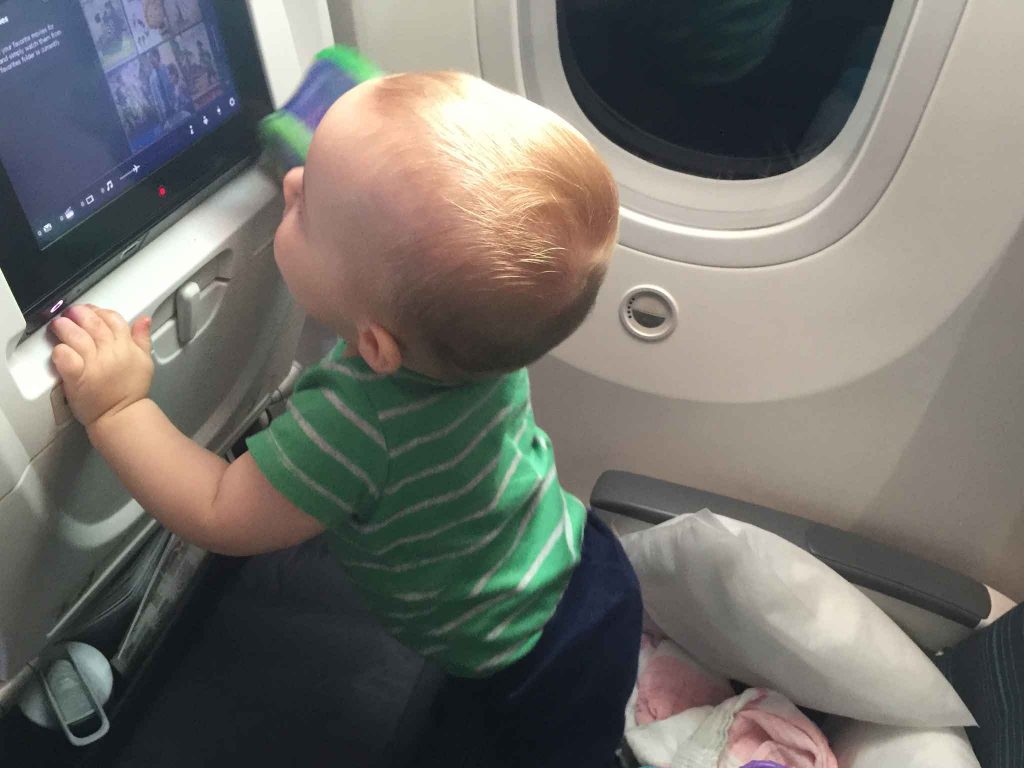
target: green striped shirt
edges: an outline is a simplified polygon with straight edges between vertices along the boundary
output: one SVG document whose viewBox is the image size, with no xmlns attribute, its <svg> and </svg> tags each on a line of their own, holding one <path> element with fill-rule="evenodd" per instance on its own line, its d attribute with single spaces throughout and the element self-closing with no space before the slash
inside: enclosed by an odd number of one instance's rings
<svg viewBox="0 0 1024 768">
<path fill-rule="evenodd" d="M 320 364 L 302 376 L 284 414 L 247 444 L 257 465 L 278 491 L 327 527 L 332 549 L 384 624 L 400 640 L 459 676 L 486 676 L 512 664 L 533 648 L 563 593 L 579 557 L 586 512 L 583 504 L 559 486 L 550 438 L 534 423 L 526 370 L 477 383 L 452 386 L 403 370 L 391 376 L 376 375 L 360 358 L 345 358 L 343 342 Z"/>
</svg>

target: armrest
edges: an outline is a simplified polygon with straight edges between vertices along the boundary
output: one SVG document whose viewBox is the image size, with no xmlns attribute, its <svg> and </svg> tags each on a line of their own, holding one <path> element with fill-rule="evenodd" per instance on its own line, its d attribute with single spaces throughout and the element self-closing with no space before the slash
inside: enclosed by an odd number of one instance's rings
<svg viewBox="0 0 1024 768">
<path fill-rule="evenodd" d="M 717 514 L 753 525 L 778 535 L 812 554 L 852 583 L 918 607 L 973 629 L 990 616 L 992 608 L 990 593 L 984 585 L 954 571 L 851 533 L 772 509 L 671 483 L 621 471 L 608 471 L 598 479 L 591 496 L 592 507 L 653 524 L 664 522 L 680 515 L 696 513 L 706 508 Z"/>
</svg>

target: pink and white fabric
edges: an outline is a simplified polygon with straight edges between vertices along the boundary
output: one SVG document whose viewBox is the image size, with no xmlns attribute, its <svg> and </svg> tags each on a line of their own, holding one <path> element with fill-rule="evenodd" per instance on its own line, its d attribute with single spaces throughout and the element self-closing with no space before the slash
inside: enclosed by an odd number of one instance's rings
<svg viewBox="0 0 1024 768">
<path fill-rule="evenodd" d="M 641 764 L 665 768 L 739 768 L 755 761 L 771 761 L 790 768 L 837 768 L 836 760 L 822 732 L 781 694 L 761 689 L 750 689 L 737 697 L 728 682 L 704 670 L 669 640 L 646 633 L 643 641 L 637 685 L 627 707 L 626 739 Z"/>
</svg>

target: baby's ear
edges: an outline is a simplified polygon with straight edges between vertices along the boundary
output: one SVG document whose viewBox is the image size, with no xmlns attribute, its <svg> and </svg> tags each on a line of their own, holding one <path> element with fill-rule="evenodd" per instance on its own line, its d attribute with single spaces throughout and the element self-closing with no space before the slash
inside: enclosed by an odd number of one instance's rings
<svg viewBox="0 0 1024 768">
<path fill-rule="evenodd" d="M 397 341 L 391 333 L 377 323 L 369 323 L 358 329 L 357 345 L 359 354 L 371 369 L 380 374 L 388 375 L 397 371 L 402 366 L 402 355 Z"/>
</svg>

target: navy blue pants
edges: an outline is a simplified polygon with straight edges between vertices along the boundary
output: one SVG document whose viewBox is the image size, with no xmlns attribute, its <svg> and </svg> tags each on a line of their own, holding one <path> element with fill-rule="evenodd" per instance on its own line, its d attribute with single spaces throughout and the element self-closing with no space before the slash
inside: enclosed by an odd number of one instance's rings
<svg viewBox="0 0 1024 768">
<path fill-rule="evenodd" d="M 1019 768 L 1024 765 L 1024 605 L 1020 605 L 989 627 L 976 633 L 937 660 L 939 666 L 961 696 L 978 722 L 978 728 L 967 728 L 968 734 L 982 768 Z"/>
<path fill-rule="evenodd" d="M 591 513 L 585 529 L 579 565 L 558 608 L 537 645 L 525 658 L 494 676 L 481 680 L 449 678 L 435 705 L 433 731 L 427 745 L 415 765 L 535 768 L 610 768 L 624 731 L 624 711 L 636 678 L 642 622 L 642 603 L 636 575 L 615 535 Z"/>
</svg>

